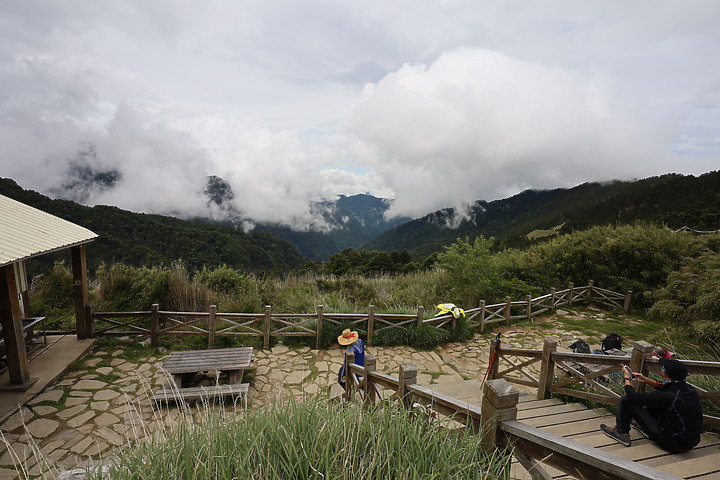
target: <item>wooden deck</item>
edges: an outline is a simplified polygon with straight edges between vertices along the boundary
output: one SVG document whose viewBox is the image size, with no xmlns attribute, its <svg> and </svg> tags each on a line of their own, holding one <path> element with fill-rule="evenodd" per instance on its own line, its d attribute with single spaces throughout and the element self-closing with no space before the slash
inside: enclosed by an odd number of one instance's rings
<svg viewBox="0 0 720 480">
<path fill-rule="evenodd" d="M 632 444 L 629 448 L 619 444 L 602 433 L 599 429 L 601 422 L 614 426 L 614 416 L 605 408 L 589 409 L 578 403 L 563 403 L 560 399 L 537 400 L 530 394 L 521 394 L 518 406 L 518 420 L 527 424 L 566 438 L 642 464 L 681 478 L 704 480 L 720 480 L 720 436 L 710 433 L 705 433 L 699 446 L 688 452 L 677 454 L 671 454 L 661 449 L 634 429 L 631 433 Z M 433 390 L 456 398 L 474 405 L 480 405 L 481 385 L 477 379 L 465 382 L 446 385 L 432 385 Z M 512 467 L 512 475 L 516 478 L 529 479 L 531 475 L 516 461 Z M 546 466 L 546 471 L 554 478 L 569 479 L 574 478 L 556 469 Z"/>
</svg>

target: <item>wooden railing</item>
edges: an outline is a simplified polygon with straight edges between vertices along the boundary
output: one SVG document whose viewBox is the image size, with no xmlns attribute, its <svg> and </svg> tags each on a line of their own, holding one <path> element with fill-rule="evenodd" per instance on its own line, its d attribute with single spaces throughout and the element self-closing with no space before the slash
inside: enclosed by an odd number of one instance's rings
<svg viewBox="0 0 720 480">
<path fill-rule="evenodd" d="M 661 367 L 657 358 L 652 357 L 653 346 L 643 341 L 634 342 L 630 356 L 570 353 L 557 351 L 557 341 L 553 339 L 546 339 L 542 350 L 533 350 L 503 347 L 499 339 L 492 339 L 489 358 L 494 359 L 489 370 L 488 379 L 504 379 L 511 383 L 537 388 L 537 399 L 549 398 L 553 393 L 606 404 L 615 405 L 622 393 L 621 378 L 621 366 L 626 363 L 634 371 L 647 376 L 650 372 L 660 375 Z M 689 371 L 687 382 L 695 387 L 701 398 L 717 404 L 720 400 L 720 391 L 703 388 L 698 384 L 705 376 L 720 377 L 720 362 L 683 360 Z M 720 428 L 720 418 L 705 413 L 704 424 L 716 428 Z M 639 382 L 636 386 L 639 391 L 645 390 L 646 384 Z M 537 366 L 533 369 L 529 369 L 533 365 Z"/>
<path fill-rule="evenodd" d="M 491 451 L 497 448 L 511 448 L 514 455 L 534 479 L 550 479 L 538 461 L 579 478 L 591 479 L 658 480 L 679 480 L 679 478 L 646 466 L 547 432 L 517 421 L 517 408 L 519 393 L 506 380 L 498 379 L 484 382 L 480 407 L 456 399 L 416 384 L 417 378 L 417 368 L 411 363 L 400 363 L 398 379 L 376 371 L 376 358 L 369 354 L 365 356 L 365 366 L 354 364 L 354 354 L 350 352 L 345 355 L 346 379 L 344 400 L 358 399 L 366 406 L 376 402 L 387 401 L 397 402 L 406 408 L 411 408 L 415 405 L 429 406 L 430 410 L 458 423 L 470 433 L 482 435 L 481 443 L 484 449 Z"/>
<path fill-rule="evenodd" d="M 272 337 L 308 336 L 316 338 L 316 347 L 320 348 L 323 328 L 327 325 L 348 325 L 365 337 L 368 345 L 373 346 L 373 338 L 385 329 L 406 328 L 428 325 L 444 329 L 455 330 L 458 320 L 452 315 L 447 315 L 425 318 L 425 307 L 419 306 L 416 314 L 390 314 L 376 313 L 373 305 L 369 306 L 367 313 L 350 314 L 325 312 L 323 305 L 318 305 L 316 313 L 274 313 L 271 306 L 266 306 L 263 313 L 220 313 L 215 306 L 211 306 L 208 312 L 176 312 L 160 310 L 159 305 L 155 304 L 150 311 L 122 312 L 93 312 L 91 306 L 87 306 L 88 314 L 93 320 L 93 331 L 95 336 L 150 335 L 152 345 L 156 346 L 161 336 L 203 335 L 208 338 L 208 348 L 213 348 L 217 336 L 257 337 L 262 338 L 264 347 L 268 348 Z M 591 280 L 587 286 L 576 287 L 572 284 L 565 290 L 557 291 L 553 288 L 550 293 L 536 298 L 527 297 L 521 301 L 513 301 L 509 296 L 504 303 L 486 305 L 482 300 L 479 307 L 465 310 L 469 323 L 484 333 L 486 326 L 498 323 L 509 325 L 514 321 L 529 320 L 546 313 L 554 313 L 558 308 L 584 302 L 588 302 L 629 311 L 632 295 L 631 291 L 621 294 L 596 287 Z"/>
</svg>

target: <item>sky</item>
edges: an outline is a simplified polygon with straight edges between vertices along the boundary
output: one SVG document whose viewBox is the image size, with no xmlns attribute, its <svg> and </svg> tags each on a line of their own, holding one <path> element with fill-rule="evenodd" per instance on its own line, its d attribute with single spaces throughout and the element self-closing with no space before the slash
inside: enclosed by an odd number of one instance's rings
<svg viewBox="0 0 720 480">
<path fill-rule="evenodd" d="M 232 186 L 234 207 L 248 220 L 283 223 L 302 230 L 320 225 L 313 202 L 361 193 L 394 199 L 388 215 L 419 217 L 438 209 L 509 197 L 524 190 L 570 187 L 589 181 L 628 180 L 670 173 L 699 175 L 720 168 L 720 3 L 715 0 L 544 0 L 415 0 L 347 2 L 324 0 L 202 0 L 3 0 L 0 4 L 0 176 L 51 196 L 69 196 L 90 205 L 107 204 L 139 212 L 218 217 L 224 215 L 204 194 L 208 175 L 220 176 Z M 89 176 L 114 180 L 109 185 L 81 181 Z"/>
</svg>

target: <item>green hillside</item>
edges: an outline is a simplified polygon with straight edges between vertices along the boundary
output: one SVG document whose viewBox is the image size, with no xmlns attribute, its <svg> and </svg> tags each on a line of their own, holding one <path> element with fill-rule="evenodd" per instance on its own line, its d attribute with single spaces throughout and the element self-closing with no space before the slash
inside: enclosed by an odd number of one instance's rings
<svg viewBox="0 0 720 480">
<path fill-rule="evenodd" d="M 671 174 L 634 181 L 617 181 L 606 183 L 586 183 L 570 189 L 558 189 L 543 191 L 528 190 L 509 198 L 490 202 L 479 201 L 474 204 L 468 217 L 455 230 L 446 226 L 454 213 L 453 209 L 442 210 L 391 229 L 365 245 L 366 250 L 408 250 L 415 256 L 423 256 L 439 251 L 459 238 L 483 236 L 495 238 L 501 246 L 521 247 L 532 243 L 536 238 L 565 233 L 598 225 L 630 224 L 639 221 L 647 222 L 677 229 L 686 226 L 698 230 L 715 230 L 720 228 L 720 170 L 696 177 Z"/>
<path fill-rule="evenodd" d="M 134 266 L 170 265 L 180 258 L 190 269 L 219 266 L 225 264 L 237 269 L 256 272 L 267 271 L 284 271 L 298 267 L 306 260 L 292 244 L 265 232 L 254 232 L 246 233 L 241 229 L 188 221 L 166 216 L 136 213 L 109 206 L 87 207 L 67 200 L 54 200 L 34 191 L 25 190 L 11 179 L 0 179 L 0 194 L 16 200 L 87 228 L 98 234 L 99 238 L 88 245 L 88 264 L 92 269 L 103 262 L 121 262 Z M 53 261 L 53 255 L 43 255 L 33 262 L 46 264 Z"/>
</svg>

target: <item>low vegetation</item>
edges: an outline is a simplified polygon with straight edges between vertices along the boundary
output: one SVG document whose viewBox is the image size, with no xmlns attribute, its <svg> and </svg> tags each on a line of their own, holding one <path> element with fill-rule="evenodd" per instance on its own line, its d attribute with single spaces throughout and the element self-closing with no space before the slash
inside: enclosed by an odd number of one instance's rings
<svg viewBox="0 0 720 480">
<path fill-rule="evenodd" d="M 206 311 L 210 305 L 216 305 L 221 312 L 262 312 L 265 305 L 272 305 L 274 312 L 313 313 L 320 304 L 329 312 L 342 313 L 365 312 L 371 303 L 379 313 L 417 313 L 417 306 L 424 306 L 427 315 L 434 315 L 436 303 L 452 302 L 466 309 L 477 307 L 481 299 L 494 304 L 509 296 L 516 299 L 544 294 L 550 287 L 563 288 L 571 282 L 583 286 L 591 279 L 600 287 L 621 292 L 632 290 L 634 308 L 670 328 L 678 327 L 691 331 L 695 337 L 707 343 L 717 342 L 720 329 L 720 235 L 701 236 L 640 224 L 633 225 L 596 227 L 555 238 L 524 250 L 509 249 L 496 252 L 492 238 L 459 239 L 435 258 L 430 269 L 398 274 L 384 273 L 363 274 L 291 273 L 276 276 L 246 273 L 225 266 L 192 270 L 181 260 L 168 267 L 133 267 L 118 263 L 101 265 L 93 272 L 90 292 L 95 311 L 125 311 L 148 310 L 154 302 L 169 311 Z M 71 301 L 72 279 L 67 264 L 58 261 L 52 269 L 33 280 L 31 294 L 33 314 L 49 316 L 49 328 L 70 328 L 74 313 Z M 354 258 L 377 258 L 357 254 Z M 343 252 L 342 257 L 352 257 L 351 252 Z M 391 344 L 402 340 L 387 338 Z M 402 254 L 397 261 L 408 260 Z"/>
<path fill-rule="evenodd" d="M 509 478 L 510 452 L 498 451 L 487 453 L 480 447 L 480 435 L 463 435 L 454 430 L 441 428 L 416 412 L 391 407 L 362 409 L 355 405 L 331 403 L 321 399 L 309 399 L 305 401 L 276 404 L 258 411 L 245 411 L 240 418 L 223 415 L 210 408 L 201 409 L 201 415 L 185 414 L 173 429 L 166 434 L 126 450 L 110 465 L 105 478 L 98 472 L 88 478 L 136 479 L 177 478 L 187 479 L 230 478 L 286 479 L 324 478 L 343 479 L 366 478 L 439 479 L 468 479 Z"/>
</svg>

